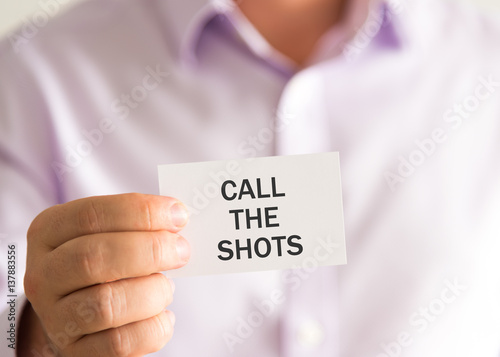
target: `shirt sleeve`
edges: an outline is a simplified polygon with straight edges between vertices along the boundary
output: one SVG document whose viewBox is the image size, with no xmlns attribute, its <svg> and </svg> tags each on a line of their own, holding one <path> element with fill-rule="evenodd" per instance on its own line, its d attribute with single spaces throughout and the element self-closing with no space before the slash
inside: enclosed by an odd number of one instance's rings
<svg viewBox="0 0 500 357">
<path fill-rule="evenodd" d="M 3 336 L 13 327 L 18 331 L 22 309 L 27 301 L 24 295 L 23 281 L 26 268 L 26 233 L 30 223 L 37 214 L 46 208 L 60 201 L 58 182 L 50 163 L 54 160 L 52 151 L 50 117 L 44 104 L 46 100 L 37 83 L 36 68 L 38 64 L 30 49 L 16 53 L 8 41 L 0 42 L 0 263 L 0 294 L 2 301 L 0 305 L 0 324 Z M 0 356 L 15 356 L 12 340 L 3 337 L 0 347 Z M 15 260 L 15 269 L 8 263 Z"/>
</svg>

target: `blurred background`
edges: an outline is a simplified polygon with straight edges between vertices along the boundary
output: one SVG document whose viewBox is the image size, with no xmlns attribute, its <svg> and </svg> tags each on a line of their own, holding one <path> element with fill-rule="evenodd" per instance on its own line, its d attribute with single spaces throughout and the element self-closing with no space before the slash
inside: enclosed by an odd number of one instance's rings
<svg viewBox="0 0 500 357">
<path fill-rule="evenodd" d="M 38 21 L 43 21 L 46 17 L 39 12 L 43 11 L 51 17 L 61 13 L 77 3 L 86 0 L 0 0 L 0 37 L 7 36 L 12 30 L 26 22 L 31 20 L 33 16 L 38 17 Z M 460 1 L 471 2 L 488 11 L 492 11 L 497 12 L 500 16 L 500 0 L 447 0 L 450 1 Z"/>
</svg>

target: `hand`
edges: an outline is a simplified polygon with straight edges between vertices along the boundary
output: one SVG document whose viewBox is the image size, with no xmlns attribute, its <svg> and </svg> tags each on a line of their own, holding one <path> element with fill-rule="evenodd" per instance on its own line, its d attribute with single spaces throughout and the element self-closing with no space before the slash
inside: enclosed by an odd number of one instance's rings
<svg viewBox="0 0 500 357">
<path fill-rule="evenodd" d="M 61 356 L 83 357 L 92 356 L 140 356 L 160 350 L 171 338 L 175 319 L 173 313 L 164 309 L 171 303 L 174 289 L 173 283 L 159 272 L 180 267 L 186 264 L 190 256 L 190 248 L 188 242 L 176 233 L 186 224 L 188 215 L 184 207 L 179 201 L 167 197 L 137 194 L 126 194 L 113 196 L 91 197 L 52 207 L 41 213 L 32 223 L 28 232 L 27 268 L 24 282 L 26 294 L 39 321 L 21 327 L 27 336 L 39 336 L 42 327 L 46 339 L 43 345 L 34 338 L 29 341 L 27 351 L 36 350 L 43 356 L 42 350 L 53 349 L 52 353 Z"/>
</svg>

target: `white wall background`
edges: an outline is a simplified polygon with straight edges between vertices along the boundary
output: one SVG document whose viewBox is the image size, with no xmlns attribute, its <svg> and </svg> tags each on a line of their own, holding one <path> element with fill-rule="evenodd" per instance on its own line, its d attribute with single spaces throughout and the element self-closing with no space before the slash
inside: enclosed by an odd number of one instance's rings
<svg viewBox="0 0 500 357">
<path fill-rule="evenodd" d="M 85 0 L 0 0 L 0 38 L 6 35 L 15 28 L 23 24 L 23 20 L 26 21 L 30 20 L 32 16 L 43 11 L 51 16 L 61 13 L 77 2 Z M 489 10 L 496 11 L 500 14 L 500 0 L 461 0 L 464 1 L 469 1 Z M 39 20 L 39 21 L 43 21 L 43 14 Z M 460 0 L 451 0 L 455 2 Z M 187 2 L 191 0 L 183 0 Z"/>
</svg>

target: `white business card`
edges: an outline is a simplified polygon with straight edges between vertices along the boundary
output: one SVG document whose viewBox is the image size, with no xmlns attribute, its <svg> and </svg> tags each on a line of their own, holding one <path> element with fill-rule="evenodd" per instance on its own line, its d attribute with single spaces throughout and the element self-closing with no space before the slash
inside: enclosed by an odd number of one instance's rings
<svg viewBox="0 0 500 357">
<path fill-rule="evenodd" d="M 345 264 L 346 258 L 339 158 L 338 153 L 314 154 L 166 165 L 158 165 L 160 194 L 177 198 L 187 206 L 190 212 L 190 221 L 181 233 L 191 244 L 191 259 L 187 265 L 179 269 L 166 272 L 168 277 L 176 277 L 282 269 Z"/>
</svg>

